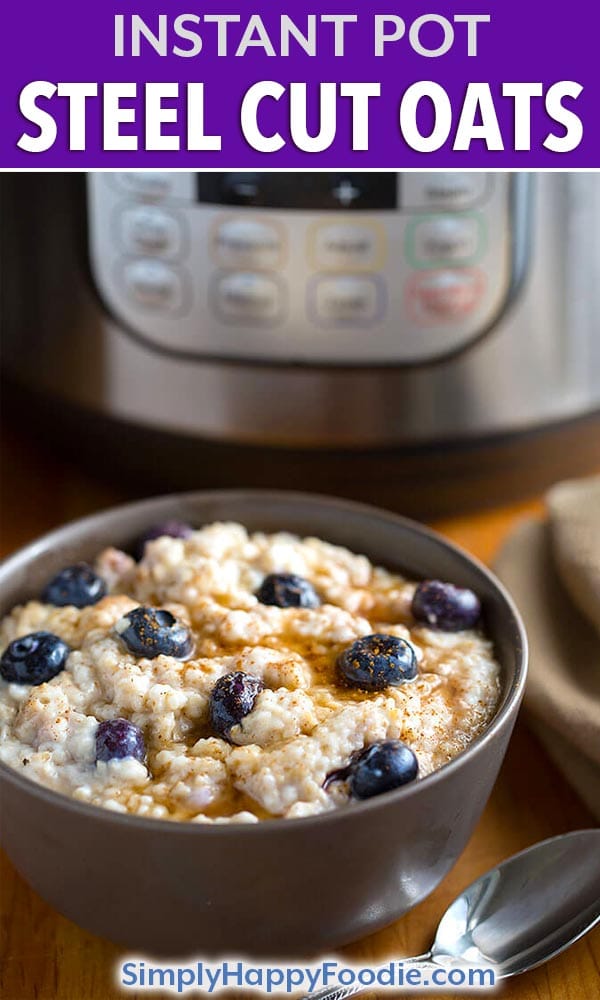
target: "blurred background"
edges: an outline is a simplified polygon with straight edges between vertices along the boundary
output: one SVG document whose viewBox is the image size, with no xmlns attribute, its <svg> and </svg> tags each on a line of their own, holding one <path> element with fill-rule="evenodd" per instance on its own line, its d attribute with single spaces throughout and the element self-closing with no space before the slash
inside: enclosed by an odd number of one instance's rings
<svg viewBox="0 0 600 1000">
<path fill-rule="evenodd" d="M 187 488 L 246 485 L 308 489 L 369 500 L 425 520 L 533 497 L 562 477 L 593 471 L 600 463 L 600 174 L 410 173 L 138 173 L 3 174 L 0 178 L 2 281 L 1 308 L 3 432 L 11 479 L 28 463 L 45 505 L 52 502 L 45 485 L 61 469 L 83 470 L 101 498 Z M 26 498 L 8 489 L 5 502 L 22 508 Z"/>
</svg>

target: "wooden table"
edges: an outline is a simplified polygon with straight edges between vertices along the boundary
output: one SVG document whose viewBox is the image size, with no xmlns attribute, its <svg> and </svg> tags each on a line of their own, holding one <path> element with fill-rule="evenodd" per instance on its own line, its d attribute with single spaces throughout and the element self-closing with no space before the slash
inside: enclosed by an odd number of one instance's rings
<svg viewBox="0 0 600 1000">
<path fill-rule="evenodd" d="M 429 944 L 438 919 L 453 897 L 479 874 L 511 854 L 543 838 L 596 823 L 556 771 L 522 720 L 517 727 L 504 765 L 487 808 L 464 853 L 450 874 L 431 896 L 394 925 L 346 950 L 354 957 L 397 957 L 421 953 Z M 23 881 L 0 852 L 0 996 L 5 1000 L 104 1000 L 133 995 L 116 991 L 112 981 L 114 963 L 123 952 L 118 947 L 84 932 L 45 904 Z M 61 522 L 129 497 L 105 482 L 82 477 L 75 469 L 15 434 L 5 433 L 2 447 L 4 490 L 1 549 L 3 555 Z M 600 927 L 565 953 L 546 965 L 502 986 L 501 996 L 513 1000 L 597 1000 L 600 996 Z M 514 522 L 523 513 L 542 513 L 542 504 L 533 501 L 506 509 L 444 521 L 436 527 L 482 559 L 489 561 Z"/>
</svg>

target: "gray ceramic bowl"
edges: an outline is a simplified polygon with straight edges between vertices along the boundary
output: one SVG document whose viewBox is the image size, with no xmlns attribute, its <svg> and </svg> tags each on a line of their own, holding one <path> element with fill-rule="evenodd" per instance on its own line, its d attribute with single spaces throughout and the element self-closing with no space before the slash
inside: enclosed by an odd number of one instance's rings
<svg viewBox="0 0 600 1000">
<path fill-rule="evenodd" d="M 483 601 L 486 622 L 502 666 L 503 690 L 498 712 L 485 733 L 455 759 L 424 780 L 349 808 L 306 819 L 213 827 L 138 818 L 91 807 L 45 789 L 5 766 L 0 766 L 2 845 L 20 873 L 45 900 L 81 926 L 127 946 L 155 953 L 192 953 L 307 954 L 341 945 L 393 921 L 431 893 L 456 861 L 477 822 L 497 776 L 521 701 L 526 673 L 526 640 L 521 620 L 506 592 L 485 568 L 431 531 L 395 515 L 345 501 L 286 492 L 232 491 L 196 493 L 153 499 L 113 509 L 65 526 L 23 549 L 0 567 L 0 609 L 3 614 L 23 599 L 36 595 L 51 574 L 67 563 L 93 557 L 108 543 L 126 547 L 147 525 L 176 517 L 199 525 L 216 520 L 238 520 L 251 529 L 284 530 L 313 535 L 367 554 L 372 561 L 414 576 L 444 578 L 477 591 Z"/>
</svg>

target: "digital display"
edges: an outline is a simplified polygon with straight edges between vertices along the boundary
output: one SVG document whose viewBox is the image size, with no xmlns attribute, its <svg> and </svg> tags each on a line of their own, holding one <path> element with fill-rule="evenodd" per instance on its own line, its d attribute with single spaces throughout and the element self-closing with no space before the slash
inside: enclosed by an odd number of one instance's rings
<svg viewBox="0 0 600 1000">
<path fill-rule="evenodd" d="M 287 173 L 281 172 L 226 172 L 197 174 L 197 198 L 199 202 L 227 205 L 235 205 L 282 209 L 361 211 L 393 210 L 397 207 L 397 186 L 398 176 L 396 172 L 373 173 L 341 172 Z"/>
</svg>

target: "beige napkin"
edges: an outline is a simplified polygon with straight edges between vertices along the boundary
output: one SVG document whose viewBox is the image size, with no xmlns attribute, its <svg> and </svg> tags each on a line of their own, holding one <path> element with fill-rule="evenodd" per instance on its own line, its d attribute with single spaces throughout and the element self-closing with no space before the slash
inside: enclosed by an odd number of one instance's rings
<svg viewBox="0 0 600 1000">
<path fill-rule="evenodd" d="M 565 482 L 553 488 L 547 496 L 548 520 L 544 522 L 529 520 L 522 522 L 505 543 L 496 561 L 496 572 L 512 594 L 524 618 L 530 642 L 530 669 L 524 703 L 529 719 L 550 755 L 590 809 L 600 820 L 600 476 L 585 480 Z"/>
</svg>

